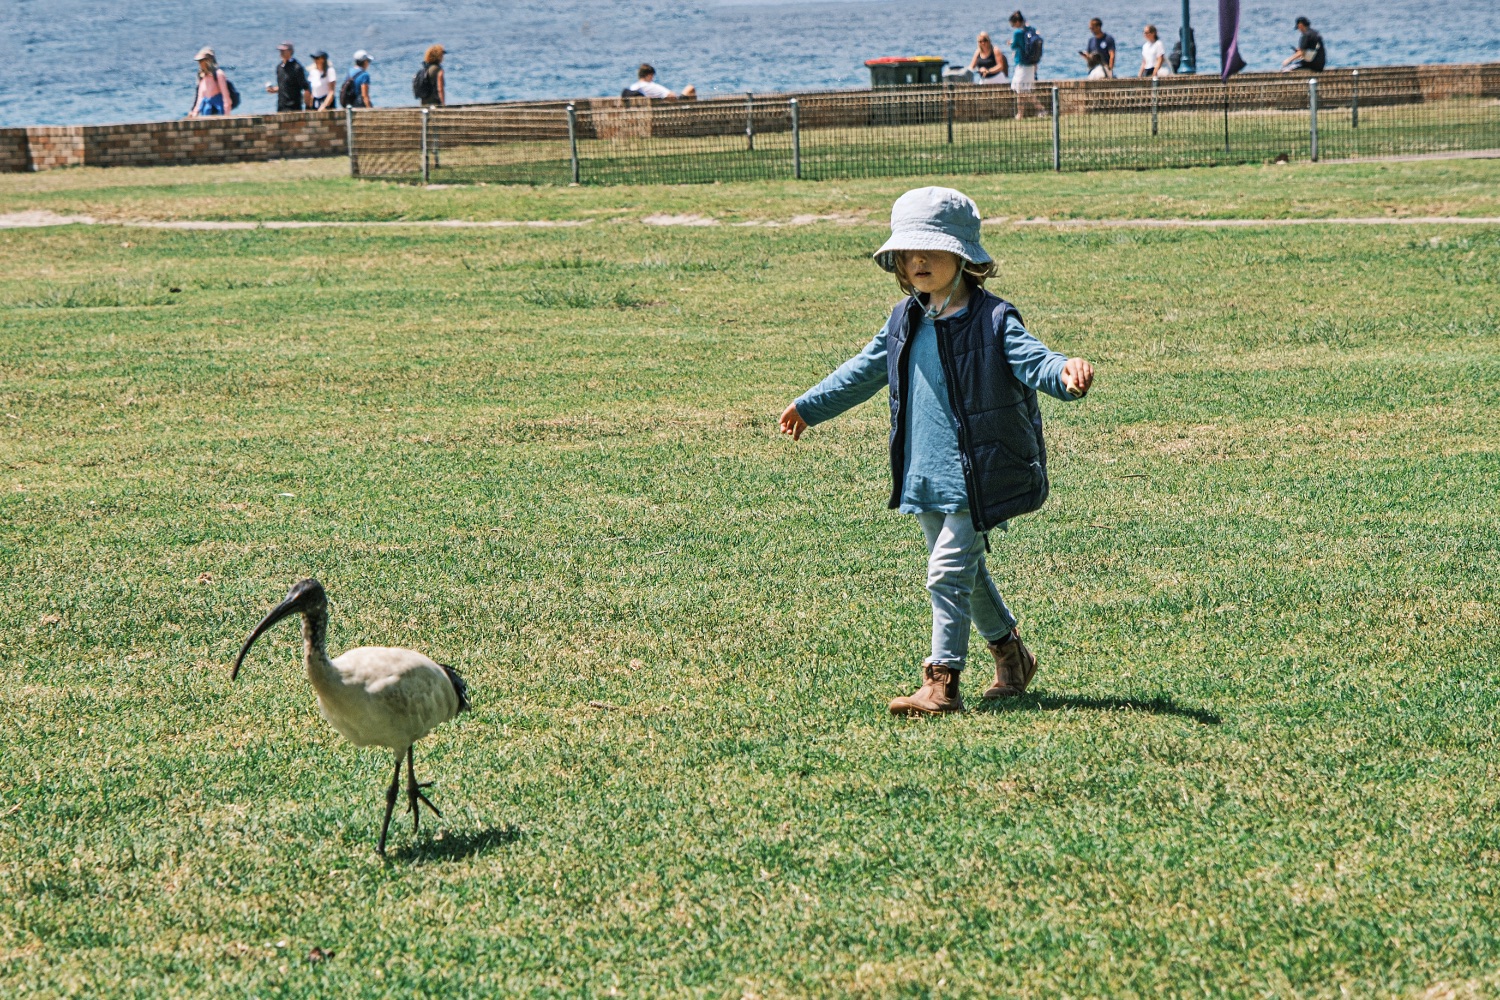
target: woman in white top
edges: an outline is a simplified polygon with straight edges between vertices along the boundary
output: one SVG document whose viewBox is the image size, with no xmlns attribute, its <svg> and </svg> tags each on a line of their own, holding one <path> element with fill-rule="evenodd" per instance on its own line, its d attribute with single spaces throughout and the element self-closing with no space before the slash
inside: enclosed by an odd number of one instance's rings
<svg viewBox="0 0 1500 1000">
<path fill-rule="evenodd" d="M 1159 39 L 1156 27 L 1148 24 L 1143 31 L 1146 41 L 1142 48 L 1142 60 L 1139 77 L 1163 77 L 1172 75 L 1171 64 L 1167 62 L 1164 44 Z"/>
<path fill-rule="evenodd" d="M 312 53 L 313 65 L 307 72 L 308 83 L 313 99 L 312 110 L 329 110 L 334 108 L 337 97 L 336 73 L 331 65 L 327 51 L 320 50 Z"/>
</svg>

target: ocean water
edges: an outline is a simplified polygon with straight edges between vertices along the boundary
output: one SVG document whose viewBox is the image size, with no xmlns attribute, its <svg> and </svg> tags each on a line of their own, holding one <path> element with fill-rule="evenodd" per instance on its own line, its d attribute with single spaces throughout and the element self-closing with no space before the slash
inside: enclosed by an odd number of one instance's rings
<svg viewBox="0 0 1500 1000">
<path fill-rule="evenodd" d="M 868 86 L 864 60 L 886 55 L 934 55 L 967 64 L 978 29 L 1004 40 L 1009 7 L 966 0 L 944 2 L 727 0 L 720 2 L 557 0 L 545 3 L 468 0 L 0 0 L 0 125 L 95 123 L 168 119 L 185 115 L 193 97 L 196 49 L 211 44 L 245 99 L 240 112 L 272 112 L 275 99 L 262 88 L 274 75 L 277 42 L 291 39 L 301 56 L 326 47 L 342 78 L 357 47 L 372 52 L 376 104 L 412 104 L 410 80 L 428 43 L 445 44 L 449 102 L 616 95 L 642 60 L 657 66 L 658 80 L 675 89 L 694 82 L 702 95 Z M 1240 49 L 1253 70 L 1273 70 L 1295 44 L 1294 18 L 1306 14 L 1327 40 L 1331 66 L 1500 61 L 1500 0 L 1454 0 L 1440 4 L 1415 0 L 1244 0 Z M 1155 22 L 1169 48 L 1177 36 L 1181 5 L 1170 0 L 1050 0 L 1023 10 L 1048 41 L 1041 79 L 1082 77 L 1085 64 L 1075 53 L 1087 36 L 1087 18 L 1098 15 L 1121 45 L 1120 66 L 1130 73 L 1138 64 L 1142 25 Z M 1201 70 L 1217 71 L 1217 4 L 1194 0 L 1192 11 Z"/>
</svg>

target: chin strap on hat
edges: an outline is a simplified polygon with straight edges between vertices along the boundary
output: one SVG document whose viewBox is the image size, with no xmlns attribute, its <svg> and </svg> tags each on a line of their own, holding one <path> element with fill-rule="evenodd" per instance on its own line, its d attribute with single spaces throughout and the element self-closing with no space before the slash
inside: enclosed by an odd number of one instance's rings
<svg viewBox="0 0 1500 1000">
<path fill-rule="evenodd" d="M 964 265 L 965 261 L 959 265 L 953 282 L 948 289 L 948 293 L 940 305 L 934 306 L 924 306 L 924 315 L 930 319 L 936 318 L 947 308 L 964 277 Z M 922 300 L 917 299 L 919 306 Z M 930 295 L 929 302 L 933 299 Z"/>
</svg>

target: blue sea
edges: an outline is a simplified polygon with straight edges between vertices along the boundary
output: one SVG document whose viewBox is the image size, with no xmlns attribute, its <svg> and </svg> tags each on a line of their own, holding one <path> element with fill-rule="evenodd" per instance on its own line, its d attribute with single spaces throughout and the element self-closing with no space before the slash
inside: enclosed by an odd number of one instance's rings
<svg viewBox="0 0 1500 1000">
<path fill-rule="evenodd" d="M 616 95 L 642 60 L 657 66 L 659 81 L 676 90 L 692 82 L 703 95 L 868 86 L 865 59 L 893 55 L 934 55 L 967 64 L 978 29 L 1004 40 L 1009 7 L 971 1 L 853 0 L 696 2 L 564 0 L 541 3 L 460 0 L 0 0 L 0 125 L 96 123 L 179 118 L 192 102 L 197 48 L 210 44 L 244 96 L 241 113 L 275 110 L 263 86 L 274 77 L 277 42 L 292 40 L 301 59 L 316 48 L 328 49 L 342 78 L 357 48 L 373 53 L 376 104 L 411 104 L 410 80 L 427 44 L 444 43 L 450 103 Z M 1341 0 L 1243 0 L 1240 50 L 1253 70 L 1273 70 L 1295 44 L 1294 18 L 1305 13 L 1325 36 L 1332 66 L 1500 61 L 1500 1 Z M 1051 0 L 1022 9 L 1048 42 L 1040 78 L 1074 78 L 1085 72 L 1079 56 L 1090 16 L 1100 16 L 1121 46 L 1120 65 L 1129 71 L 1138 65 L 1142 25 L 1155 22 L 1169 48 L 1177 36 L 1182 6 L 1169 0 Z M 1191 10 L 1202 70 L 1218 67 L 1217 4 L 1194 0 Z"/>
</svg>

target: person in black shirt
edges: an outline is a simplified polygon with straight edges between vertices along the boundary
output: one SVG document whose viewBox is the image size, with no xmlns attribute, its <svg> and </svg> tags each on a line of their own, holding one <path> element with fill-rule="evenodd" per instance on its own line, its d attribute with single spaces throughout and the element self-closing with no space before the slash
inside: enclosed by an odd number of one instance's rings
<svg viewBox="0 0 1500 1000">
<path fill-rule="evenodd" d="M 267 93 L 277 94 L 277 112 L 299 111 L 311 106 L 311 95 L 310 88 L 304 68 L 293 56 L 293 45 L 289 42 L 284 42 L 277 46 L 282 60 L 276 70 L 277 82 L 266 86 Z"/>
<path fill-rule="evenodd" d="M 1298 47 L 1290 57 L 1284 61 L 1281 67 L 1283 71 L 1307 70 L 1315 73 L 1323 70 L 1326 62 L 1326 51 L 1322 37 L 1317 31 L 1313 29 L 1308 18 L 1299 16 L 1294 25 L 1300 33 Z"/>
</svg>

